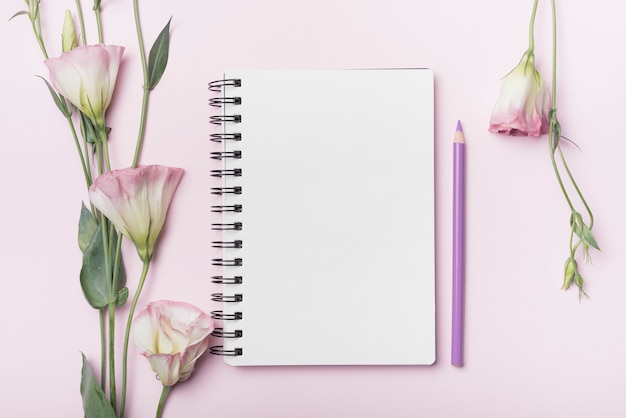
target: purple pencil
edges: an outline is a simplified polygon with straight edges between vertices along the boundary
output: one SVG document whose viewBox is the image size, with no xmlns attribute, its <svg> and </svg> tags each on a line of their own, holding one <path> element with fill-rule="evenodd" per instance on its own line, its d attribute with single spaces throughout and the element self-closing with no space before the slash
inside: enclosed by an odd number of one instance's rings
<svg viewBox="0 0 626 418">
<path fill-rule="evenodd" d="M 451 352 L 451 365 L 456 366 L 463 366 L 464 302 L 465 220 L 465 142 L 461 122 L 458 121 L 453 143 L 453 259 L 452 337 Z"/>
</svg>

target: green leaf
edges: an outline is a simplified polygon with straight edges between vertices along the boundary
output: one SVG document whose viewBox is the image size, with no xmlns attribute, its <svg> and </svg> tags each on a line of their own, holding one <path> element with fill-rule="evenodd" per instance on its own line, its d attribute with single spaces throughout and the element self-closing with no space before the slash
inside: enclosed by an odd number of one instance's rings
<svg viewBox="0 0 626 418">
<path fill-rule="evenodd" d="M 40 76 L 36 76 L 43 80 L 46 84 L 56 105 L 61 112 L 66 118 L 70 117 L 72 113 L 65 100 L 61 95 L 57 94 L 55 90 L 47 80 Z"/>
<path fill-rule="evenodd" d="M 118 293 L 116 304 L 118 306 L 123 306 L 127 302 L 129 295 L 129 290 L 127 287 L 123 287 Z"/>
<path fill-rule="evenodd" d="M 570 220 L 570 224 L 574 232 L 582 241 L 586 250 L 590 245 L 599 251 L 601 251 L 589 227 L 583 222 L 582 217 L 579 212 L 572 212 Z"/>
<path fill-rule="evenodd" d="M 164 72 L 167 65 L 169 52 L 169 30 L 171 21 L 171 18 L 158 36 L 149 53 L 148 72 L 148 85 L 145 87 L 149 90 L 153 90 L 159 82 Z"/>
<path fill-rule="evenodd" d="M 80 274 L 80 281 L 83 292 L 89 304 L 96 309 L 102 309 L 115 300 L 108 293 L 109 286 L 108 285 L 109 279 L 106 274 L 105 264 L 104 249 L 102 235 L 102 225 L 99 225 L 95 232 L 89 245 L 83 253 L 83 262 Z"/>
<path fill-rule="evenodd" d="M 583 223 L 582 232 L 582 237 L 583 241 L 587 243 L 599 251 L 601 251 L 595 239 L 592 234 L 590 229 L 585 225 Z"/>
<path fill-rule="evenodd" d="M 112 285 L 110 283 L 111 278 L 107 277 L 105 265 L 104 248 L 102 236 L 102 226 L 100 223 L 96 230 L 89 245 L 84 252 L 83 257 L 83 263 L 80 274 L 80 281 L 83 292 L 89 304 L 96 309 L 101 309 L 114 302 L 118 303 L 119 298 L 118 293 L 123 291 L 126 281 L 126 277 L 123 259 L 121 253 L 119 263 L 117 288 L 114 293 L 109 294 Z M 112 272 L 115 264 L 115 249 L 118 237 L 116 233 L 110 234 L 110 245 L 112 251 L 109 257 Z"/>
<path fill-rule="evenodd" d="M 83 353 L 81 353 L 82 359 L 81 381 L 80 388 L 83 404 L 84 414 L 85 418 L 115 418 L 116 416 L 115 411 L 107 399 L 102 389 L 96 381 L 94 374 L 88 361 Z"/>
<path fill-rule="evenodd" d="M 98 140 L 93 124 L 89 118 L 83 113 L 79 111 L 80 119 L 80 128 L 81 134 L 85 141 L 91 144 L 95 144 Z"/>
<path fill-rule="evenodd" d="M 80 250 L 84 253 L 87 248 L 92 241 L 94 235 L 98 227 L 98 224 L 89 210 L 85 206 L 83 202 L 81 209 L 79 224 L 78 241 Z"/>
<path fill-rule="evenodd" d="M 121 303 L 119 302 L 120 292 L 123 292 L 126 284 L 126 276 L 122 253 L 120 251 L 119 258 L 120 256 L 118 270 L 117 287 L 116 291 L 118 292 L 117 296 L 117 302 L 118 306 L 122 306 L 125 302 Z M 117 243 L 117 239 L 121 239 L 118 234 L 114 231 L 111 237 L 111 246 L 112 250 L 111 259 L 112 271 L 115 266 L 115 250 Z"/>
<path fill-rule="evenodd" d="M 29 15 L 29 12 L 27 11 L 19 11 L 9 18 L 9 21 L 16 17 L 20 15 Z"/>
</svg>

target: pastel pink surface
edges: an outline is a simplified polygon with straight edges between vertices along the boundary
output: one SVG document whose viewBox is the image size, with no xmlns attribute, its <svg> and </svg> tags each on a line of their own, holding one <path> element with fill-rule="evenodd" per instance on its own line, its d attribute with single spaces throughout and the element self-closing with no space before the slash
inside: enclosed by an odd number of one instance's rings
<svg viewBox="0 0 626 418">
<path fill-rule="evenodd" d="M 595 9 L 583 0 L 558 2 L 559 68 L 557 108 L 564 134 L 582 149 L 563 143 L 568 161 L 596 215 L 595 235 L 603 251 L 593 254 L 593 265 L 580 265 L 590 299 L 579 304 L 575 291 L 560 291 L 567 246 L 569 213 L 551 169 L 546 138 L 514 138 L 487 133 L 489 118 L 499 91 L 499 80 L 516 64 L 525 48 L 532 1 L 443 2 L 398 0 L 293 2 L 286 0 L 218 0 L 210 2 L 177 2 L 154 0 L 140 4 L 147 45 L 173 15 L 170 63 L 152 98 L 142 163 L 182 167 L 186 172 L 176 192 L 139 307 L 158 299 L 184 300 L 208 311 L 216 308 L 209 295 L 217 289 L 210 282 L 211 179 L 207 172 L 216 165 L 208 156 L 215 147 L 207 138 L 219 129 L 210 125 L 207 83 L 219 77 L 224 69 L 428 67 L 435 73 L 436 113 L 438 363 L 428 367 L 229 367 L 216 357 L 202 357 L 192 378 L 172 389 L 164 416 L 203 417 L 466 417 L 625 417 L 626 351 L 626 270 L 623 263 L 626 198 L 626 177 L 622 160 L 626 147 L 613 122 L 623 119 L 623 108 L 626 27 L 621 22 L 626 6 L 615 2 Z M 79 162 L 65 120 L 55 108 L 44 83 L 33 75 L 48 76 L 28 21 L 23 15 L 6 22 L 25 2 L 13 0 L 0 3 L 0 40 L 6 59 L 1 79 L 0 167 L 4 197 L 0 220 L 4 297 L 0 312 L 5 368 L 1 389 L 3 410 L 22 417 L 83 416 L 79 392 L 80 351 L 95 362 L 99 353 L 97 314 L 85 303 L 77 280 L 81 260 L 75 236 L 81 201 L 88 202 Z M 111 161 L 116 169 L 131 164 L 141 101 L 141 77 L 132 22 L 132 2 L 102 1 L 105 42 L 126 47 L 107 121 L 111 127 Z M 467 147 L 467 174 L 464 368 L 449 366 L 451 298 L 451 188 L 450 127 L 462 118 Z M 154 416 L 162 386 L 132 343 L 127 418 Z M 51 57 L 59 53 L 64 10 L 75 6 L 73 1 L 42 2 L 42 21 Z M 540 2 L 536 25 L 536 65 L 548 83 L 551 66 L 549 2 Z M 139 277 L 141 264 L 126 241 L 126 262 L 131 290 Z M 83 2 L 91 41 L 96 40 L 90 6 Z"/>
</svg>

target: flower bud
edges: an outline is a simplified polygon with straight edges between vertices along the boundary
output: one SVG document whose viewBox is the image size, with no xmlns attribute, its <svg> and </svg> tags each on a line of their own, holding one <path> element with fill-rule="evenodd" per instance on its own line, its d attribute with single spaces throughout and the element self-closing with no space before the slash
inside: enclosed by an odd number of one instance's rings
<svg viewBox="0 0 626 418">
<path fill-rule="evenodd" d="M 71 51 L 73 49 L 77 46 L 77 40 L 75 31 L 74 24 L 70 10 L 66 10 L 64 23 L 63 27 L 62 38 L 62 51 L 65 52 Z"/>
<path fill-rule="evenodd" d="M 583 288 L 583 279 L 581 275 L 577 273 L 576 272 L 574 279 L 573 278 L 574 283 L 579 289 L 581 292 Z"/>
<path fill-rule="evenodd" d="M 565 266 L 564 281 L 562 287 L 564 290 L 568 289 L 571 285 L 572 281 L 575 281 L 575 277 L 579 277 L 577 270 L 577 265 L 576 261 L 572 258 L 568 258 L 566 261 Z M 582 277 L 580 280 L 582 281 Z"/>
<path fill-rule="evenodd" d="M 579 301 L 584 296 L 588 299 L 588 295 L 584 292 L 583 287 L 583 279 L 581 275 L 577 273 L 573 279 L 574 283 L 578 288 L 579 292 Z"/>
</svg>

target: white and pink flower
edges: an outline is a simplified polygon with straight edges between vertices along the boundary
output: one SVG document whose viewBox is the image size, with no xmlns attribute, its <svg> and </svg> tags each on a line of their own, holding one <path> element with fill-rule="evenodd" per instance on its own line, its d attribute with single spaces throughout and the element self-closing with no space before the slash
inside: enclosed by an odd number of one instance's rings
<svg viewBox="0 0 626 418">
<path fill-rule="evenodd" d="M 536 137 L 549 132 L 549 114 L 551 106 L 550 92 L 544 81 L 534 65 L 534 59 L 531 54 L 526 52 L 517 66 L 503 78 L 499 97 L 493 110 L 490 122 L 489 131 L 514 136 L 529 136 Z"/>
<path fill-rule="evenodd" d="M 147 358 L 152 369 L 164 386 L 172 386 L 178 382 L 187 380 L 195 368 L 196 361 L 207 350 L 209 343 L 208 338 L 214 327 L 214 320 L 198 308 L 188 303 L 163 300 L 150 303 L 137 315 L 134 321 L 133 333 L 136 344 L 143 350 L 141 354 Z"/>
<path fill-rule="evenodd" d="M 156 165 L 151 165 L 109 171 L 97 177 L 89 190 L 89 196 L 91 203 L 109 219 L 122 234 L 134 242 L 140 257 L 143 261 L 150 261 L 154 253 L 156 241 L 164 225 L 168 209 L 175 192 L 184 172 L 182 168 L 175 168 Z"/>
<path fill-rule="evenodd" d="M 71 102 L 75 107 L 88 116 L 97 128 L 103 130 L 105 126 L 104 117 L 111 100 L 116 82 L 124 47 L 109 45 L 89 45 L 75 48 L 63 53 L 60 57 L 47 59 L 45 63 L 48 68 L 52 84 L 57 91 Z"/>
</svg>

